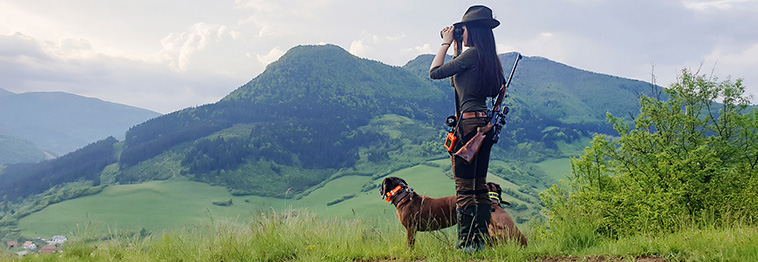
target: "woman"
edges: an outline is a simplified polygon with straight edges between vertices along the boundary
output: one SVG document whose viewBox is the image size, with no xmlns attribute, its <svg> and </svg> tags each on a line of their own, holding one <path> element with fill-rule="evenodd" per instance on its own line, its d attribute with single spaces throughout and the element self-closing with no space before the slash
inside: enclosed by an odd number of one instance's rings
<svg viewBox="0 0 758 262">
<path fill-rule="evenodd" d="M 502 67 L 495 48 L 495 42 L 492 29 L 501 24 L 493 18 L 491 9 L 485 6 L 478 5 L 468 8 L 461 21 L 442 30 L 443 42 L 431 65 L 430 74 L 431 79 L 441 79 L 453 76 L 451 82 L 455 90 L 457 123 L 455 130 L 457 141 L 451 151 L 451 157 L 457 198 L 458 234 L 457 248 L 470 252 L 483 249 L 488 235 L 491 205 L 486 187 L 486 177 L 494 130 L 488 132 L 478 153 L 470 163 L 459 157 L 452 154 L 456 151 L 476 134 L 478 128 L 486 125 L 489 119 L 488 115 L 487 98 L 496 96 L 504 81 Z M 446 54 L 451 45 L 455 48 L 453 61 L 443 65 Z M 454 40 L 453 31 L 457 26 L 463 29 L 462 40 Z M 459 44 L 469 48 L 461 54 L 457 53 Z"/>
</svg>

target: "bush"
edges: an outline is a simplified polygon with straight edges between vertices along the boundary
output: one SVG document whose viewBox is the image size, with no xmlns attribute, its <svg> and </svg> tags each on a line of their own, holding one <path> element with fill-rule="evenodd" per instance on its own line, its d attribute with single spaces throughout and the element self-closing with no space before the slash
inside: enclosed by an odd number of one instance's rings
<svg viewBox="0 0 758 262">
<path fill-rule="evenodd" d="M 756 215 L 758 208 L 755 191 L 758 180 L 756 165 L 758 154 L 758 115 L 754 108 L 748 113 L 749 98 L 743 97 L 744 87 L 741 80 L 720 82 L 683 70 L 678 82 L 665 91 L 669 96 L 668 102 L 648 97 L 640 98 L 641 111 L 634 121 L 635 127 L 630 129 L 622 119 L 607 115 L 620 137 L 615 140 L 598 134 L 583 155 L 571 161 L 572 177 L 562 190 L 557 185 L 542 194 L 551 221 L 557 222 L 572 214 L 585 217 L 598 233 L 609 236 L 632 235 L 642 232 L 662 233 L 675 231 L 688 225 L 727 225 Z M 715 103 L 717 99 L 723 100 L 722 104 Z"/>
<path fill-rule="evenodd" d="M 213 201 L 212 203 L 213 205 L 222 206 L 230 206 L 234 203 L 233 202 L 231 198 L 229 199 Z"/>
</svg>

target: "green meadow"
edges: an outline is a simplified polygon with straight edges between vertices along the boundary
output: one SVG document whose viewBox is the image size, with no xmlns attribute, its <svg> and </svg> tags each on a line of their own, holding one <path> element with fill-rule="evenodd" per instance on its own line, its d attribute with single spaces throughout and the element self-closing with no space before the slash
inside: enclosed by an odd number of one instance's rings
<svg viewBox="0 0 758 262">
<path fill-rule="evenodd" d="M 138 184 L 116 185 L 105 188 L 101 193 L 74 199 L 51 205 L 40 211 L 20 219 L 18 225 L 24 237 L 48 237 L 54 235 L 68 235 L 80 232 L 104 235 L 115 232 L 159 231 L 220 222 L 246 222 L 263 212 L 291 209 L 307 210 L 320 217 L 361 218 L 374 224 L 396 223 L 394 206 L 381 200 L 378 189 L 384 177 L 373 179 L 369 176 L 357 176 L 353 175 L 336 178 L 307 194 L 286 199 L 255 196 L 233 196 L 225 188 L 204 183 L 182 180 L 152 181 Z M 404 178 L 417 193 L 432 197 L 440 197 L 454 194 L 453 180 L 445 174 L 447 159 L 432 161 L 431 165 L 419 165 L 399 170 L 388 175 Z M 489 180 L 516 191 L 519 187 L 495 175 L 489 175 Z M 513 203 L 528 204 L 504 193 L 503 198 Z M 212 203 L 231 200 L 232 205 L 222 206 Z M 531 196 L 525 196 L 535 201 L 539 200 Z M 362 188 L 372 188 L 363 193 Z"/>
<path fill-rule="evenodd" d="M 455 235 L 451 230 L 418 234 L 415 249 L 409 249 L 404 242 L 404 232 L 401 226 L 378 227 L 369 221 L 359 218 L 335 218 L 323 217 L 307 210 L 295 209 L 286 209 L 277 211 L 271 210 L 255 215 L 250 222 L 222 222 L 214 221 L 203 225 L 191 226 L 145 234 L 123 234 L 107 240 L 88 240 L 89 233 L 78 233 L 66 244 L 63 252 L 58 254 L 38 254 L 21 257 L 6 255 L 0 256 L 0 261 L 657 261 L 758 261 L 758 232 L 756 228 L 737 225 L 726 228 L 701 228 L 683 229 L 676 233 L 659 236 L 644 235 L 615 239 L 600 237 L 586 228 L 573 226 L 564 230 L 547 230 L 538 224 L 531 225 L 525 233 L 530 242 L 526 248 L 507 243 L 494 243 L 490 248 L 472 255 L 454 249 Z M 582 241 L 583 236 L 595 236 L 590 242 Z M 568 234 L 555 234 L 555 232 L 568 232 Z"/>
</svg>

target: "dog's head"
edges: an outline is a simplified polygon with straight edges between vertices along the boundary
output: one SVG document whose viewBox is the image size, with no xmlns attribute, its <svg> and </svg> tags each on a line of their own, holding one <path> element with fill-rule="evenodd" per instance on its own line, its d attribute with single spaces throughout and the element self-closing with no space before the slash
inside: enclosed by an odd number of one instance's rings
<svg viewBox="0 0 758 262">
<path fill-rule="evenodd" d="M 388 177 L 384 179 L 380 188 L 380 195 L 381 193 L 383 199 L 387 198 L 387 194 L 391 192 L 396 188 L 399 186 L 402 188 L 407 187 L 407 185 L 406 181 L 400 178 L 396 177 Z"/>
<path fill-rule="evenodd" d="M 493 203 L 502 203 L 506 205 L 510 205 L 510 203 L 502 200 L 502 189 L 500 185 L 496 183 L 492 182 L 487 182 L 486 186 L 487 186 L 489 196 Z"/>
</svg>

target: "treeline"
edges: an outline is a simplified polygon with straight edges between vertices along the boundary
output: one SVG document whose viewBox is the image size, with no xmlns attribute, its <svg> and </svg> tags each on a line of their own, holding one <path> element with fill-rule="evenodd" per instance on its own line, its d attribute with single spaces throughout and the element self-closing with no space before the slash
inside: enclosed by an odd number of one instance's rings
<svg viewBox="0 0 758 262">
<path fill-rule="evenodd" d="M 91 144 L 76 151 L 55 159 L 43 161 L 36 163 L 27 163 L 13 164 L 6 167 L 0 175 L 0 194 L 4 201 L 18 201 L 28 196 L 41 193 L 57 185 L 78 180 L 88 180 L 93 181 L 95 186 L 100 184 L 99 176 L 104 167 L 117 161 L 114 155 L 113 145 L 118 141 L 112 137 L 107 138 Z"/>
<path fill-rule="evenodd" d="M 158 155 L 170 148 L 181 143 L 194 140 L 231 126 L 235 123 L 246 122 L 254 118 L 265 120 L 267 112 L 261 107 L 251 103 L 236 104 L 227 102 L 221 102 L 193 108 L 189 108 L 147 121 L 130 129 L 126 132 L 125 147 L 120 158 L 120 166 L 129 167 Z"/>
</svg>

